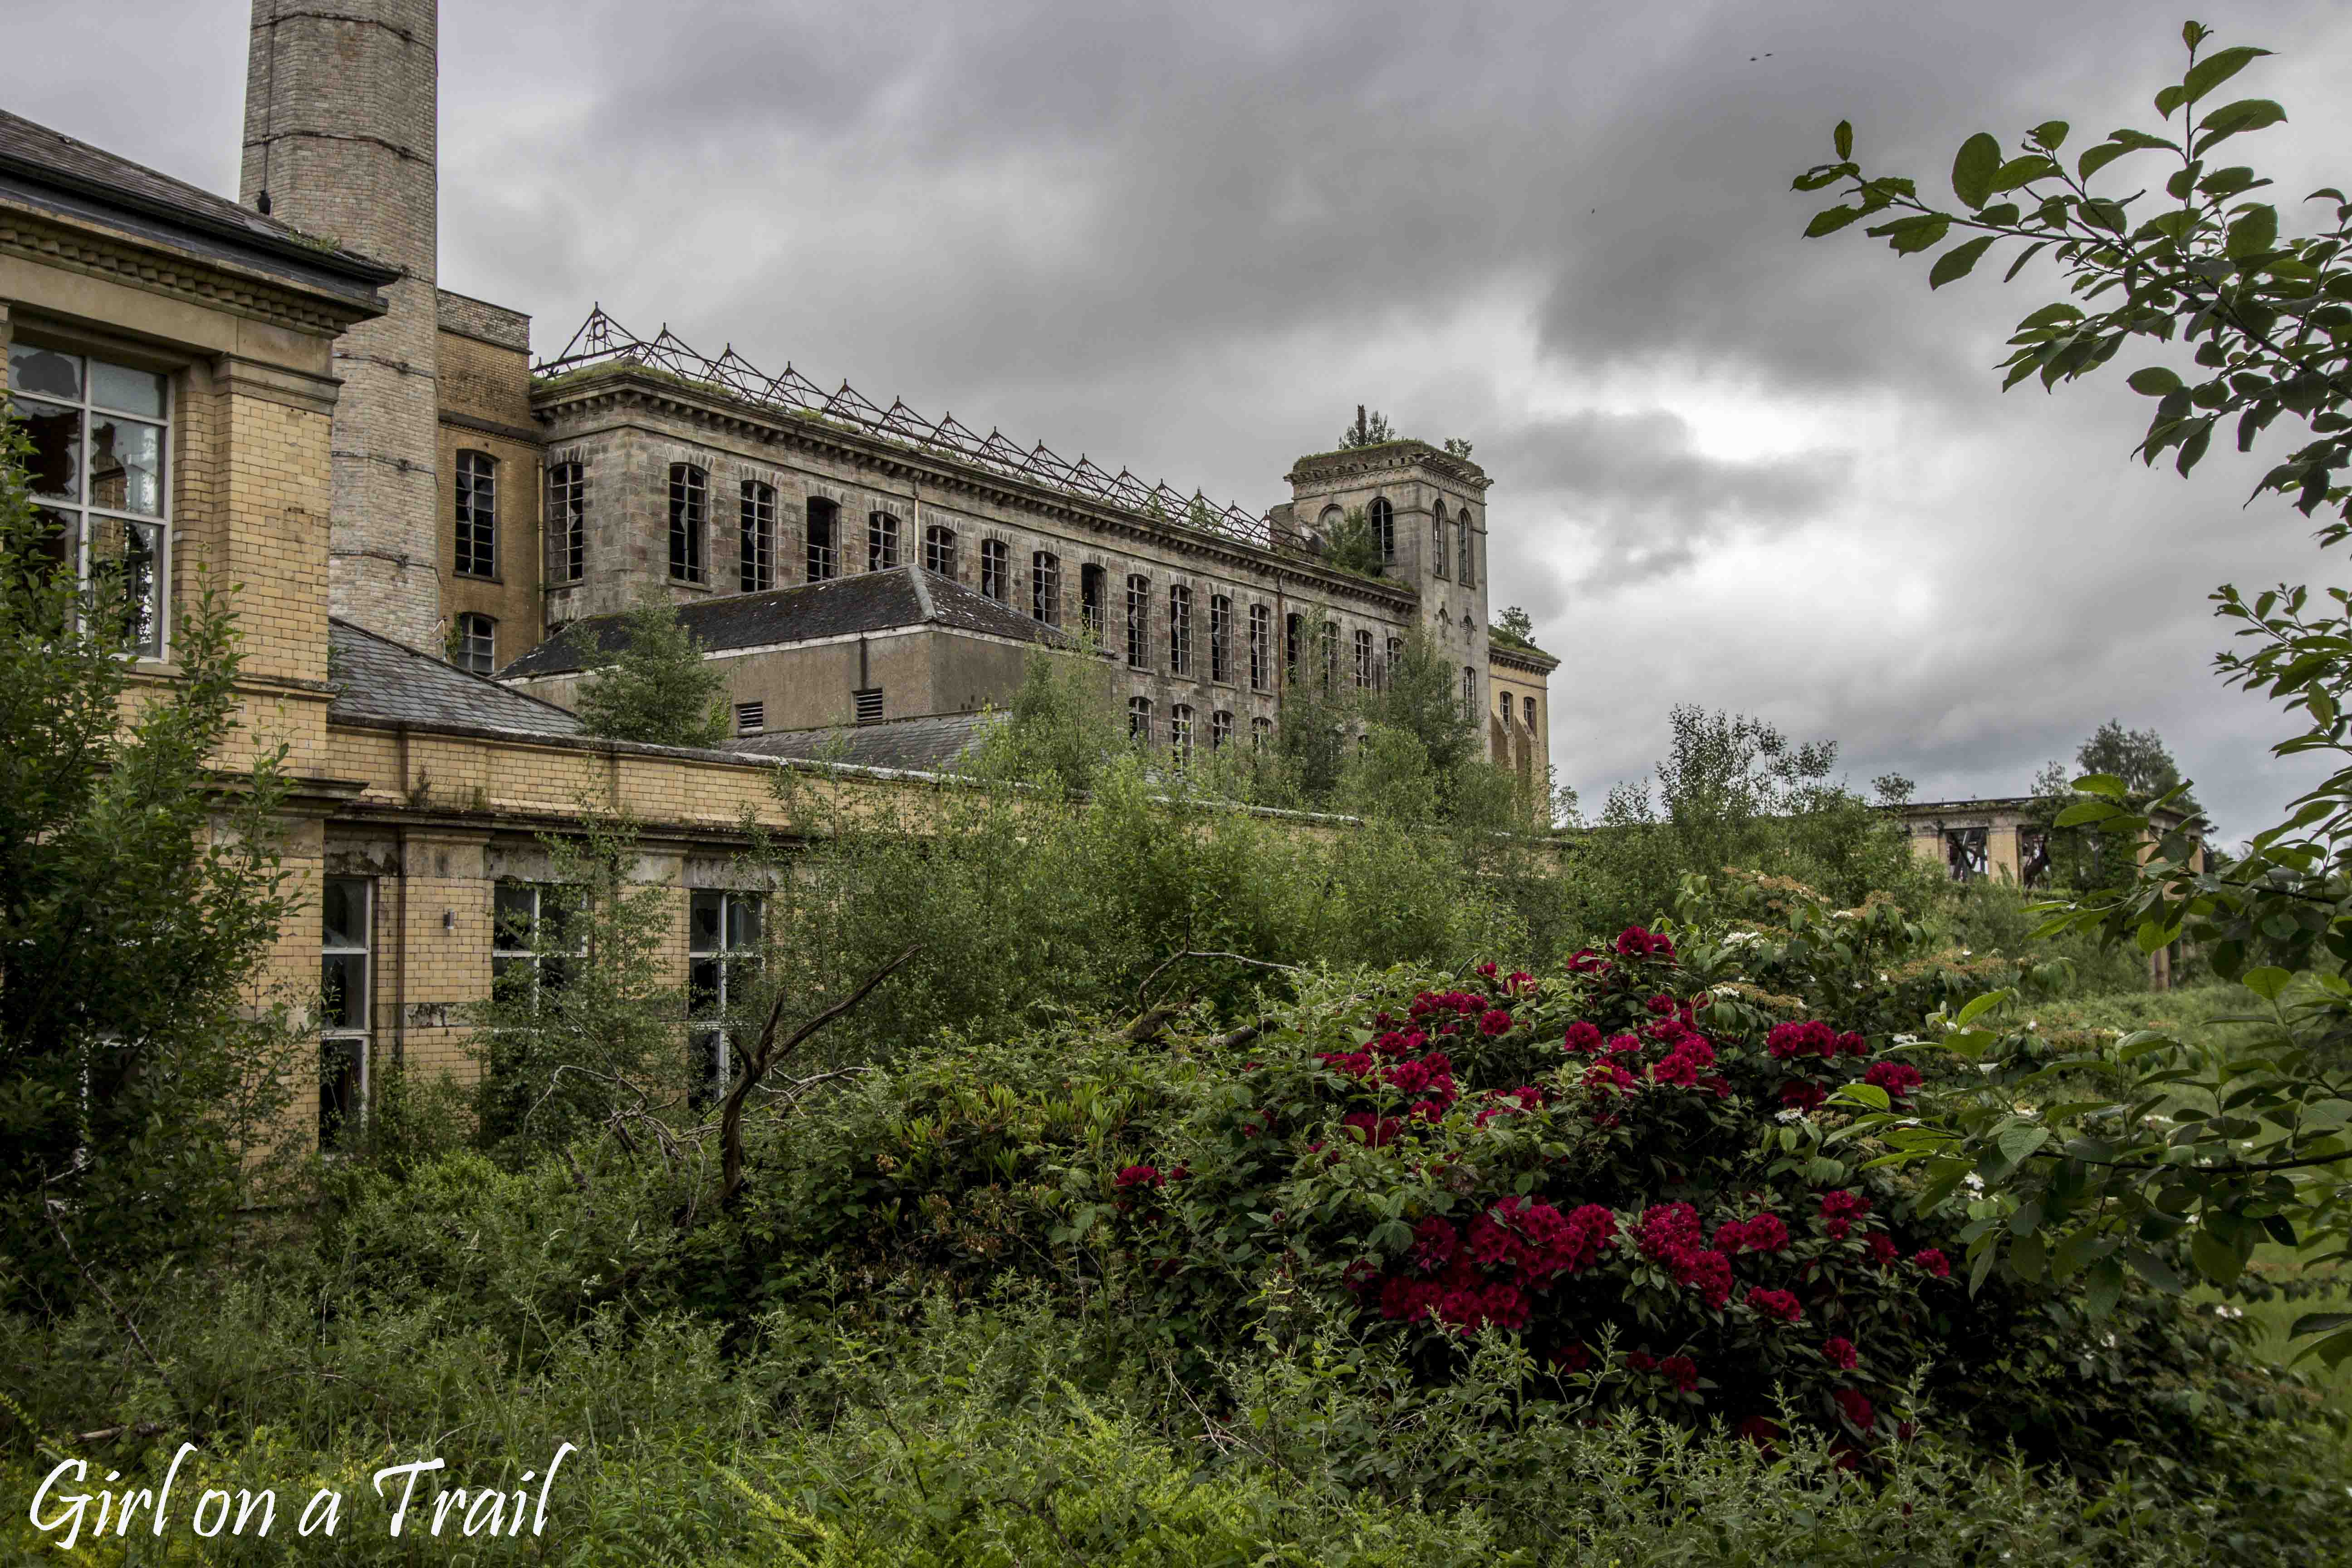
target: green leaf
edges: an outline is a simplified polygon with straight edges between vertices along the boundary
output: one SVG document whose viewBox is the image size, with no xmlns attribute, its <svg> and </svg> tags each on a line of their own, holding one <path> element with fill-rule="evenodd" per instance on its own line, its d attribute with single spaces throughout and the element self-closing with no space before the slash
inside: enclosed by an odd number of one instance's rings
<svg viewBox="0 0 2352 1568">
<path fill-rule="evenodd" d="M 1851 158 L 1853 137 L 1853 128 L 1850 121 L 1841 120 L 1835 127 L 1833 132 L 1833 141 L 1838 158 L 1843 161 Z"/>
<path fill-rule="evenodd" d="M 1954 192 L 1970 209 L 1982 208 L 1991 193 L 1993 178 L 2002 163 L 2000 143 L 1989 133 L 1980 132 L 1969 138 L 1958 151 L 1951 175 Z"/>
<path fill-rule="evenodd" d="M 1890 247 L 1899 255 L 1908 255 L 1930 248 L 1941 243 L 1948 230 L 1949 220 L 1938 215 L 1916 226 L 1899 228 L 1889 237 Z"/>
<path fill-rule="evenodd" d="M 2304 1106 L 2299 1125 L 2305 1129 L 2322 1129 L 2345 1126 L 2352 1118 L 2352 1100 L 2332 1098 Z"/>
<path fill-rule="evenodd" d="M 1890 1103 L 1886 1091 L 1874 1084 L 1853 1083 L 1843 1087 L 1832 1099 L 1864 1105 L 1880 1111 L 1888 1110 Z"/>
<path fill-rule="evenodd" d="M 2041 1124 L 2019 1123 L 2006 1129 L 1996 1138 L 1996 1145 L 2011 1166 L 2019 1163 L 2048 1140 L 2050 1131 Z"/>
<path fill-rule="evenodd" d="M 2320 1341 L 2302 1352 L 2295 1359 L 2299 1361 L 2307 1357 L 2315 1356 L 2331 1368 L 2340 1363 L 2348 1356 L 2352 1356 L 2352 1331 L 2346 1331 Z"/>
<path fill-rule="evenodd" d="M 2159 117 L 2166 119 L 2186 100 L 2187 93 L 2181 85 L 2173 85 L 2159 90 L 2153 101 Z"/>
<path fill-rule="evenodd" d="M 2053 152 L 2062 145 L 2071 129 L 2067 121 L 2053 120 L 2032 128 L 2029 134 L 2033 142 L 2046 150 Z"/>
<path fill-rule="evenodd" d="M 2330 1333 L 2352 1328 L 2352 1312 L 2317 1312 L 2305 1314 L 2296 1319 L 2289 1329 L 2289 1338 L 2302 1338 L 2308 1335 Z"/>
<path fill-rule="evenodd" d="M 1929 280 L 1931 290 L 1966 276 L 1993 242 L 1995 237 L 1986 236 L 1969 240 L 1950 249 L 1938 258 L 1930 271 Z"/>
<path fill-rule="evenodd" d="M 2135 372 L 2127 379 L 2127 386 L 2143 395 L 2160 396 L 2180 388 L 2183 384 L 2180 377 L 2170 369 L 2160 366 L 2147 366 Z"/>
<path fill-rule="evenodd" d="M 1861 207 L 1840 206 L 1823 211 L 1814 216 L 1804 231 L 1804 237 L 1818 237 L 1836 231 L 1864 216 L 1864 211 Z"/>
<path fill-rule="evenodd" d="M 2120 802 L 2126 798 L 2127 790 L 2123 779 L 2114 773 L 2087 774 L 2074 781 L 2071 787 L 2077 793 L 2100 795 Z"/>
<path fill-rule="evenodd" d="M 2086 1309 L 2093 1319 L 2103 1319 L 2111 1313 L 2120 1297 L 2124 1283 L 2124 1272 L 2120 1260 L 2111 1255 L 2098 1260 L 2087 1272 L 2084 1282 L 2084 1300 Z"/>
<path fill-rule="evenodd" d="M 2116 805 L 2103 801 L 2081 801 L 2064 807 L 2053 820 L 2053 826 L 2061 827 L 2073 826 L 2093 822 L 2104 821 L 2115 816 L 2127 815 Z"/>
<path fill-rule="evenodd" d="M 2243 1259 L 2236 1249 L 2219 1239 L 2207 1226 L 2200 1226 L 2192 1235 L 2190 1246 L 2191 1257 L 2199 1270 L 2210 1283 L 2226 1286 L 2237 1278 L 2243 1266 Z"/>
<path fill-rule="evenodd" d="M 2270 51 L 2257 47 L 2241 46 L 2221 51 L 2193 66 L 2185 77 L 2182 84 L 2188 98 L 2201 99 L 2256 58 L 2269 55 Z"/>
<path fill-rule="evenodd" d="M 2078 178 L 2085 181 L 2101 168 L 2126 154 L 2138 149 L 2111 141 L 2096 144 L 2085 150 L 2079 157 L 2077 163 Z"/>
<path fill-rule="evenodd" d="M 2004 163 L 1993 175 L 1992 187 L 1997 193 L 2012 190 L 2036 180 L 2050 177 L 2059 173 L 2059 166 L 2054 161 L 2039 154 L 2030 154 Z"/>
<path fill-rule="evenodd" d="M 2021 1277 L 2030 1281 L 2038 1281 L 2047 1268 L 2047 1247 L 2039 1232 L 2029 1234 L 2012 1242 L 2008 1252 L 2011 1267 Z"/>
<path fill-rule="evenodd" d="M 2246 207 L 2229 230 L 2225 253 L 2233 259 L 2265 254 L 2274 248 L 2278 231 L 2278 220 L 2275 207 L 2256 203 Z"/>
<path fill-rule="evenodd" d="M 2208 114 L 2200 123 L 2201 133 L 2192 145 L 2191 155 L 2200 158 L 2214 144 L 2231 135 L 2265 128 L 2286 120 L 2285 110 L 2276 102 L 2263 100 L 2242 100 L 2224 106 Z"/>
<path fill-rule="evenodd" d="M 2268 1002 L 2274 1002 L 2287 988 L 2293 978 L 2291 973 L 2282 968 L 2265 965 L 2248 972 L 2240 982 Z"/>
</svg>

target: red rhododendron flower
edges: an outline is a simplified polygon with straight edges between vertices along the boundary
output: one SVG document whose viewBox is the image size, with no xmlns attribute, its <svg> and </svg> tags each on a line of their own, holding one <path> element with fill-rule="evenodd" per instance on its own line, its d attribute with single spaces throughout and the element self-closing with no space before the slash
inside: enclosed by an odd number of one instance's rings
<svg viewBox="0 0 2352 1568">
<path fill-rule="evenodd" d="M 1381 1273 L 1380 1264 L 1372 1258 L 1359 1258 L 1349 1264 L 1343 1272 L 1342 1284 L 1349 1291 L 1360 1295 L 1380 1280 Z"/>
<path fill-rule="evenodd" d="M 1118 1190 L 1126 1190 L 1140 1186 L 1160 1187 L 1163 1182 L 1162 1174 L 1156 1166 L 1149 1164 L 1129 1165 L 1119 1171 L 1114 1180 L 1114 1187 Z"/>
<path fill-rule="evenodd" d="M 1778 1252 L 1788 1246 L 1789 1235 L 1785 1225 L 1777 1215 L 1763 1214 L 1744 1221 L 1727 1221 L 1717 1229 L 1714 1245 L 1716 1249 L 1728 1255 L 1745 1249 L 1766 1253 Z"/>
<path fill-rule="evenodd" d="M 1498 973 L 1498 964 L 1490 961 L 1477 964 L 1475 972 L 1482 977 L 1492 979 Z"/>
<path fill-rule="evenodd" d="M 1407 1112 L 1408 1118 L 1433 1124 L 1443 1120 L 1446 1108 L 1446 1102 L 1436 1100 L 1426 1100 L 1414 1103 Z"/>
<path fill-rule="evenodd" d="M 1822 1355 L 1827 1365 L 1839 1370 L 1851 1370 L 1857 1364 L 1858 1354 L 1855 1347 L 1850 1340 L 1843 1337 L 1834 1337 L 1826 1341 L 1822 1347 Z"/>
<path fill-rule="evenodd" d="M 1369 1111 L 1358 1111 L 1342 1118 L 1342 1125 L 1358 1132 L 1367 1147 L 1379 1148 L 1393 1142 L 1402 1129 L 1401 1121 L 1394 1117 L 1378 1117 Z"/>
<path fill-rule="evenodd" d="M 1676 1014 L 1677 1006 L 1675 997 L 1662 994 L 1651 996 L 1645 1004 L 1647 1009 L 1652 1015 L 1662 1017 L 1673 1017 Z"/>
<path fill-rule="evenodd" d="M 1865 1071 L 1863 1082 L 1883 1089 L 1894 1100 L 1900 1100 L 1920 1086 L 1923 1078 L 1920 1069 L 1907 1063 L 1890 1061 L 1879 1061 L 1872 1064 Z"/>
<path fill-rule="evenodd" d="M 1748 1305 L 1760 1315 L 1786 1323 L 1796 1323 L 1803 1317 L 1801 1305 L 1791 1293 L 1781 1290 L 1759 1287 L 1748 1289 L 1746 1299 Z"/>
<path fill-rule="evenodd" d="M 1783 1106 L 1809 1113 L 1818 1109 L 1826 1100 L 1827 1090 L 1819 1085 L 1794 1079 L 1784 1082 L 1780 1088 L 1779 1098 Z"/>
<path fill-rule="evenodd" d="M 1695 1208 L 1685 1201 L 1651 1206 L 1643 1211 L 1636 1228 L 1637 1244 L 1645 1257 L 1668 1261 L 1679 1250 L 1697 1248 L 1701 1238 L 1700 1224 Z"/>
<path fill-rule="evenodd" d="M 1868 1047 L 1864 1037 L 1857 1032 L 1840 1033 L 1835 1038 L 1834 1048 L 1836 1054 L 1859 1058 L 1867 1055 Z"/>
<path fill-rule="evenodd" d="M 1846 1189 L 1836 1189 L 1822 1194 L 1821 1199 L 1821 1214 L 1827 1218 L 1853 1218 L 1867 1214 L 1873 1205 L 1868 1198 Z"/>
<path fill-rule="evenodd" d="M 1893 1265 L 1898 1256 L 1898 1250 L 1891 1237 L 1882 1232 L 1873 1232 L 1866 1238 L 1875 1262 L 1883 1267 Z"/>
<path fill-rule="evenodd" d="M 1696 1390 L 1698 1379 L 1698 1368 L 1694 1359 L 1681 1355 L 1673 1355 L 1663 1358 L 1657 1364 L 1658 1374 L 1669 1380 L 1679 1392 L 1688 1393 Z"/>
<path fill-rule="evenodd" d="M 1846 1238 L 1851 1232 L 1852 1221 L 1843 1217 L 1838 1217 L 1826 1220 L 1823 1226 L 1825 1233 L 1830 1238 L 1842 1240 Z"/>
<path fill-rule="evenodd" d="M 1645 1352 L 1638 1350 L 1626 1353 L 1625 1365 L 1632 1371 L 1646 1373 L 1653 1372 L 1657 1364 L 1656 1358 Z"/>
<path fill-rule="evenodd" d="M 1497 1282 L 1487 1287 L 1481 1299 L 1481 1311 L 1486 1320 L 1496 1326 L 1514 1331 L 1524 1329 L 1528 1320 L 1530 1308 L 1526 1295 L 1515 1285 L 1508 1282 Z"/>
<path fill-rule="evenodd" d="M 1508 1030 L 1513 1025 L 1512 1016 L 1507 1011 L 1500 1009 L 1490 1009 L 1481 1014 L 1478 1021 L 1480 1034 L 1490 1037 L 1496 1036 Z"/>
<path fill-rule="evenodd" d="M 1413 1264 L 1427 1272 L 1434 1272 L 1450 1263 L 1455 1255 L 1458 1243 L 1457 1234 L 1453 1225 L 1442 1216 L 1429 1215 L 1414 1226 L 1415 1245 L 1411 1255 Z"/>
<path fill-rule="evenodd" d="M 1361 1079 L 1371 1071 L 1374 1064 L 1372 1055 L 1367 1051 L 1345 1053 L 1335 1052 L 1318 1053 L 1317 1059 L 1328 1068 L 1343 1075 Z"/>
<path fill-rule="evenodd" d="M 1912 1254 L 1911 1262 L 1935 1278 L 1941 1279 L 1948 1278 L 1950 1271 L 1950 1262 L 1941 1250 L 1934 1248 L 1927 1248 Z"/>
<path fill-rule="evenodd" d="M 1580 1342 L 1557 1348 L 1549 1355 L 1550 1363 L 1555 1370 L 1566 1373 L 1573 1374 L 1587 1371 L 1593 1363 L 1594 1359 L 1589 1348 Z"/>
<path fill-rule="evenodd" d="M 1507 993 L 1515 994 L 1535 991 L 1537 984 L 1535 977 L 1524 971 L 1514 971 L 1506 977 L 1506 988 Z"/>
<path fill-rule="evenodd" d="M 1391 1277 L 1382 1286 L 1379 1307 L 1383 1318 L 1392 1321 L 1413 1321 L 1428 1315 L 1439 1299 L 1442 1288 L 1434 1281 L 1415 1281 L 1401 1277 Z"/>
<path fill-rule="evenodd" d="M 1734 1430 L 1735 1436 L 1752 1442 L 1761 1448 L 1769 1450 L 1781 1435 L 1780 1429 L 1773 1420 L 1760 1415 L 1750 1416 L 1739 1422 Z"/>
<path fill-rule="evenodd" d="M 1593 949 L 1580 949 L 1570 956 L 1567 966 L 1571 973 L 1606 975 L 1613 967 Z"/>
<path fill-rule="evenodd" d="M 1638 1082 L 1627 1069 L 1612 1061 L 1595 1064 L 1587 1069 L 1581 1081 L 1588 1087 L 1610 1087 L 1621 1090 L 1631 1090 L 1638 1089 Z"/>
<path fill-rule="evenodd" d="M 1586 1020 L 1577 1020 L 1568 1026 L 1562 1043 L 1565 1050 L 1572 1053 L 1589 1055 L 1598 1051 L 1602 1045 L 1602 1036 L 1598 1026 Z"/>
<path fill-rule="evenodd" d="M 1857 1390 L 1847 1388 L 1833 1391 L 1832 1397 L 1846 1418 L 1857 1427 L 1865 1430 L 1871 1429 L 1874 1420 L 1874 1410 L 1870 1400 Z"/>
<path fill-rule="evenodd" d="M 1818 1020 L 1785 1022 L 1775 1026 L 1767 1036 L 1767 1052 L 1779 1060 L 1805 1056 L 1831 1057 L 1836 1050 L 1836 1037 L 1827 1025 Z"/>
</svg>

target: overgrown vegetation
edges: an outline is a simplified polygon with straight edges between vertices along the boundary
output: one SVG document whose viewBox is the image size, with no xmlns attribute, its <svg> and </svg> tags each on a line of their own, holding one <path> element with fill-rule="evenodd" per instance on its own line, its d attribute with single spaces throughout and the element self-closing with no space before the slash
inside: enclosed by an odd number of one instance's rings
<svg viewBox="0 0 2352 1568">
<path fill-rule="evenodd" d="M 729 732 L 724 671 L 703 659 L 701 645 L 677 618 L 675 606 L 657 590 L 651 590 L 623 617 L 624 644 L 609 651 L 595 641 L 595 628 L 584 621 L 572 635 L 585 640 L 582 652 L 583 683 L 575 710 L 585 733 L 616 740 L 683 746 L 716 746 Z"/>
</svg>

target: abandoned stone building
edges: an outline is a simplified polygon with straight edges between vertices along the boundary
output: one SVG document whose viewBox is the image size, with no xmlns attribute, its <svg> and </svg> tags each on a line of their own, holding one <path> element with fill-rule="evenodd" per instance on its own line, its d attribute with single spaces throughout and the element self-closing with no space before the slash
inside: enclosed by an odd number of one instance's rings
<svg viewBox="0 0 2352 1568">
<path fill-rule="evenodd" d="M 600 311 L 557 353 L 534 363 L 527 314 L 440 289 L 437 279 L 436 0 L 254 1 L 239 199 L 200 190 L 47 128 L 0 112 L 0 332 L 10 409 L 34 437 L 34 489 L 80 571 L 118 559 L 141 586 L 139 682 L 173 678 L 173 626 L 205 568 L 237 588 L 245 729 L 226 766 L 282 742 L 292 778 L 285 860 L 318 914 L 280 932 L 275 980 L 323 1000 L 318 1132 L 330 1140 L 363 1112 L 379 1064 L 467 1072 L 466 1016 L 500 967 L 523 963 L 551 875 L 542 836 L 577 828 L 584 807 L 626 814 L 636 825 L 644 876 L 676 891 L 670 954 L 703 1010 L 722 1005 L 728 953 L 757 934 L 759 893 L 734 870 L 747 818 L 790 831 L 770 779 L 818 751 L 876 799 L 922 800 L 1035 647 L 1093 647 L 1150 745 L 1218 746 L 1272 733 L 1290 676 L 1376 686 L 1400 640 L 1422 629 L 1444 650 L 1498 759 L 1544 767 L 1550 657 L 1487 632 L 1488 477 L 1468 459 L 1411 440 L 1301 458 L 1279 503 L 1255 514 L 838 391 L 625 332 Z M 667 597 L 728 674 L 740 733 L 723 751 L 651 747 L 585 737 L 566 706 L 582 679 L 564 626 L 604 644 L 611 616 L 646 592 Z M 1342 570 L 1320 548 L 1337 519 L 1360 508 L 1381 542 L 1378 574 Z M 694 1033 L 705 1070 L 725 1073 L 730 1042 L 716 1021 Z"/>
</svg>

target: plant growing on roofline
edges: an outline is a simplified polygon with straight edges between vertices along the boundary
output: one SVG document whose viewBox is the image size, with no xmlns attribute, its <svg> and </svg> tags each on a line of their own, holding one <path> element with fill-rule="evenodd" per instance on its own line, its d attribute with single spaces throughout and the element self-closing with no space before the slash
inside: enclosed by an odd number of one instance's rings
<svg viewBox="0 0 2352 1568">
<path fill-rule="evenodd" d="M 1966 1233 L 1974 1283 L 2002 1268 L 2028 1279 L 2084 1277 L 2095 1305 L 2114 1302 L 2128 1268 L 2170 1289 L 2183 1284 L 2148 1246 L 2186 1235 L 2196 1270 L 2214 1285 L 2238 1287 L 2253 1247 L 2267 1237 L 2341 1267 L 2352 1240 L 2352 593 L 2282 585 L 2249 597 L 2229 584 L 2210 595 L 2242 643 L 2215 658 L 2225 682 L 2269 695 L 2305 724 L 2276 754 L 2332 753 L 2339 767 L 2236 858 L 2204 856 L 2188 832 L 2163 827 L 2155 807 L 2183 808 L 2186 784 L 2145 802 L 2112 773 L 2080 778 L 2056 825 L 2121 837 L 2121 882 L 2053 904 L 2045 931 L 2088 930 L 2150 952 L 2183 938 L 2202 944 L 2217 973 L 2243 982 L 2260 1000 L 2253 1043 L 2226 1051 L 2147 1029 L 2089 1051 L 2053 1053 L 2000 1023 L 2010 994 L 1997 991 L 1961 1007 L 1923 1047 L 1951 1051 L 1979 1069 L 1970 1085 L 1916 1118 L 1897 1115 L 1865 1085 L 1845 1092 L 1875 1110 L 1854 1127 L 1891 1146 L 1887 1160 L 1923 1167 L 1926 1207 L 1971 1176 L 1983 1183 Z M 2285 121 L 2278 102 L 2248 97 L 2206 108 L 2222 86 L 2268 52 L 2243 45 L 2209 52 L 2210 30 L 2190 21 L 2183 77 L 2154 95 L 2161 132 L 2121 128 L 2064 163 L 2065 121 L 2034 125 L 2013 151 L 1985 132 L 1962 143 L 1950 172 L 1956 208 L 1927 200 L 1913 179 L 1864 172 L 1848 122 L 1834 129 L 1835 158 L 1794 181 L 1803 192 L 1839 187 L 1845 201 L 1814 216 L 1805 233 L 1822 237 L 1864 220 L 1900 255 L 1942 249 L 1928 272 L 1932 289 L 1963 277 L 2004 241 L 2016 249 L 2008 279 L 2039 258 L 2057 264 L 2066 292 L 2019 321 L 2004 387 L 2038 376 L 2044 389 L 2095 373 L 2134 339 L 2195 346 L 2190 374 L 2149 363 L 2127 377 L 2157 407 L 2137 453 L 2189 474 L 2225 417 L 2247 452 L 2284 416 L 2311 437 L 2266 471 L 2254 494 L 2278 493 L 2321 523 L 2323 548 L 2352 538 L 2352 489 L 2346 486 L 2352 392 L 2352 201 L 2332 187 L 2312 194 L 2323 216 L 2306 234 L 2288 235 L 2254 168 L 2219 162 L 2232 139 Z M 2159 196 L 2095 190 L 2093 180 L 2117 161 L 2153 152 L 2170 165 Z M 2293 1327 L 2331 1365 L 2352 1355 L 2352 1314 L 2309 1313 Z M 2056 1075 L 2088 1067 L 2115 1071 L 2126 1088 L 2063 1103 L 2033 1103 Z"/>
</svg>

